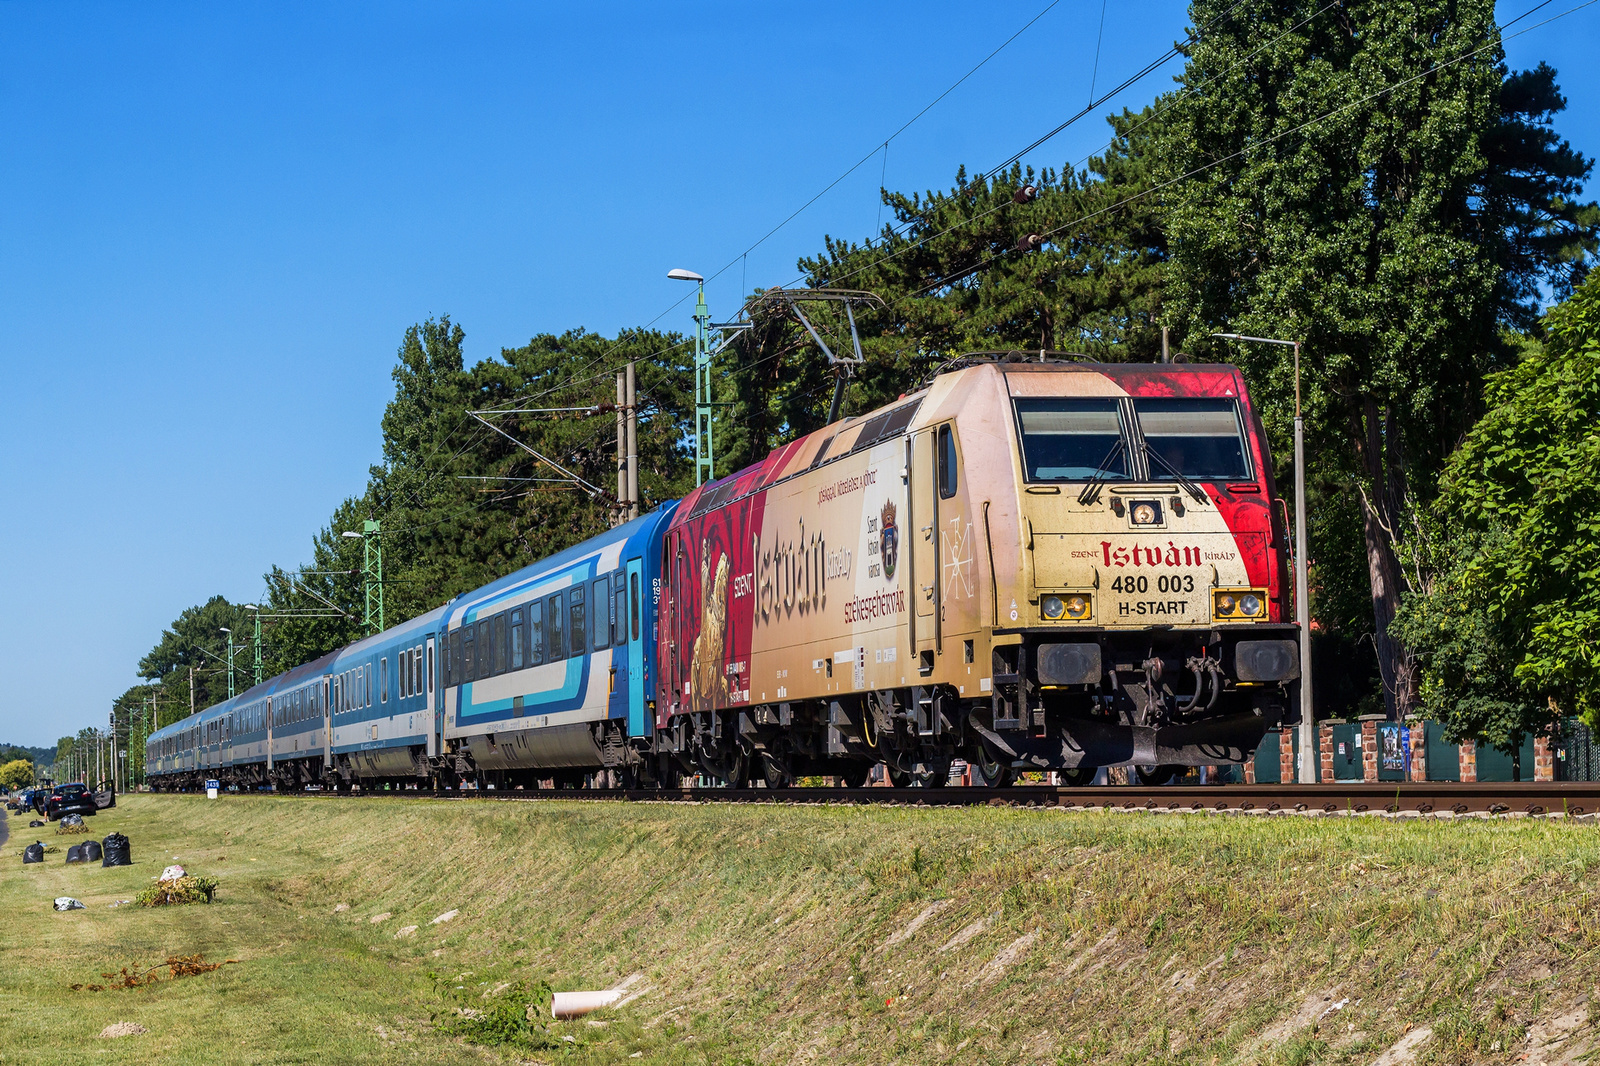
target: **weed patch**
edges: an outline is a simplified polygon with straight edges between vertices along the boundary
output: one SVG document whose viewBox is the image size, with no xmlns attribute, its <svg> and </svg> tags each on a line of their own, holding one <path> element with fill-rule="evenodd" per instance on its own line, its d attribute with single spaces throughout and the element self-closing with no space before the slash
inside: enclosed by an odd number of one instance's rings
<svg viewBox="0 0 1600 1066">
<path fill-rule="evenodd" d="M 99 976 L 108 981 L 106 985 L 77 983 L 69 986 L 70 990 L 95 992 L 142 987 L 216 971 L 226 965 L 237 964 L 238 959 L 229 959 L 219 963 L 207 963 L 202 952 L 185 956 L 170 956 L 162 963 L 147 969 L 140 969 L 136 963 L 131 968 L 124 966 L 119 971 L 103 973 Z M 159 971 L 165 966 L 169 974 L 164 978 Z"/>
<path fill-rule="evenodd" d="M 467 983 L 473 975 L 465 973 L 452 980 L 433 974 L 442 1007 L 433 1014 L 434 1025 L 442 1033 L 460 1037 L 474 1044 L 530 1050 L 540 1050 L 561 1047 L 563 1043 L 551 1033 L 547 1020 L 554 993 L 545 981 L 514 980 L 496 985 L 488 982 Z"/>
<path fill-rule="evenodd" d="M 133 902 L 140 906 L 149 907 L 213 902 L 219 882 L 211 877 L 187 875 L 179 878 L 161 881 L 141 891 L 135 897 Z"/>
</svg>

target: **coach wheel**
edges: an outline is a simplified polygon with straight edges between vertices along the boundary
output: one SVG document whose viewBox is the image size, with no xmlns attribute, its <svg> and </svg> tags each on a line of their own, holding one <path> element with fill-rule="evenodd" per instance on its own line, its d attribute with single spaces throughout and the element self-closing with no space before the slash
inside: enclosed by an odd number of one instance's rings
<svg viewBox="0 0 1600 1066">
<path fill-rule="evenodd" d="M 986 745 L 979 743 L 968 759 L 973 785 L 983 787 L 1004 787 L 1010 785 L 1014 779 L 1014 771 L 1008 764 L 994 754 Z"/>
<path fill-rule="evenodd" d="M 1058 771 L 1060 779 L 1064 785 L 1076 787 L 1086 786 L 1092 784 L 1098 772 L 1098 767 L 1079 767 L 1074 769 Z"/>
<path fill-rule="evenodd" d="M 1170 765 L 1162 765 L 1144 766 L 1136 766 L 1136 775 L 1140 783 L 1147 786 L 1158 786 L 1168 784 L 1177 774 L 1180 768 Z"/>
</svg>

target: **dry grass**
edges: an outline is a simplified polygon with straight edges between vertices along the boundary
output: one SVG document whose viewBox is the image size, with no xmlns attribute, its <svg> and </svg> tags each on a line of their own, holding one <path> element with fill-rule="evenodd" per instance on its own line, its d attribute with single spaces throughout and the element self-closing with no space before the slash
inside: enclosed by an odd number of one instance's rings
<svg viewBox="0 0 1600 1066">
<path fill-rule="evenodd" d="M 0 949 L 8 980 L 0 995 L 0 1061 L 78 1062 L 107 1046 L 95 1036 L 111 1021 L 136 1021 L 152 1031 L 114 1044 L 119 1061 L 205 1062 L 940 1063 L 1371 1063 L 1411 1026 L 1432 1026 L 1420 1062 L 1507 1062 L 1526 1046 L 1526 1029 L 1589 995 L 1600 966 L 1600 827 L 1528 821 L 1495 823 L 959 810 L 242 798 L 126 797 L 94 827 L 128 832 L 137 865 L 123 869 L 15 865 L 0 877 L 0 904 L 14 933 Z M 474 1048 L 440 1034 L 428 1019 L 445 1005 L 432 974 L 454 998 L 544 981 L 557 990 L 609 987 L 632 975 L 643 996 L 582 1021 L 554 1024 L 559 1050 Z M 196 952 L 241 963 L 178 982 L 88 995 L 67 988 L 100 973 Z M 113 909 L 174 859 L 223 883 L 211 907 Z M 85 900 L 89 910 L 56 915 L 48 900 L 66 893 Z M 1564 1041 L 1579 1046 L 1593 1034 L 1594 1011 Z"/>
</svg>

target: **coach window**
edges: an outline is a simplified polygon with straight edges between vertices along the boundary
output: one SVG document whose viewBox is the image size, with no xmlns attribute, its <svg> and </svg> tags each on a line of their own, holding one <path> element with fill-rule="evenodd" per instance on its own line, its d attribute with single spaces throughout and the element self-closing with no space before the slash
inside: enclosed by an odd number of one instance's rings
<svg viewBox="0 0 1600 1066">
<path fill-rule="evenodd" d="M 426 659 L 426 680 L 427 692 L 431 694 L 434 689 L 434 649 L 430 645 L 427 650 Z"/>
<path fill-rule="evenodd" d="M 502 674 L 506 671 L 508 663 L 507 618 L 506 613 L 502 612 L 493 618 L 493 641 L 495 650 L 494 663 L 494 671 L 496 675 Z"/>
<path fill-rule="evenodd" d="M 424 669 L 423 663 L 424 649 L 420 646 L 413 649 L 411 653 L 412 677 L 412 696 L 419 695 L 425 691 L 424 687 L 425 683 L 423 675 Z"/>
<path fill-rule="evenodd" d="M 492 676 L 494 657 L 492 618 L 479 621 L 476 626 L 477 678 L 484 679 Z"/>
<path fill-rule="evenodd" d="M 635 573 L 630 575 L 631 588 L 630 609 L 631 635 L 633 640 L 637 641 L 640 637 L 640 619 L 641 615 L 640 592 L 640 575 Z"/>
<path fill-rule="evenodd" d="M 373 706 L 373 666 L 369 663 L 364 666 L 364 682 L 366 698 L 366 706 Z"/>
<path fill-rule="evenodd" d="M 585 588 L 581 583 L 571 588 L 569 593 L 570 599 L 569 627 L 570 639 L 570 654 L 575 657 L 584 653 L 587 640 L 587 620 L 585 608 Z"/>
<path fill-rule="evenodd" d="M 523 610 L 515 609 L 510 612 L 510 634 L 509 638 L 511 662 L 510 669 L 519 671 L 524 665 L 524 637 Z"/>
<path fill-rule="evenodd" d="M 548 637 L 547 662 L 554 662 L 565 658 L 565 631 L 566 593 L 558 592 L 549 598 L 546 609 Z"/>
<path fill-rule="evenodd" d="M 447 675 L 446 680 L 447 686 L 454 686 L 464 683 L 465 677 L 465 671 L 463 653 L 463 631 L 458 628 L 449 634 L 449 656 L 447 662 Z"/>
<path fill-rule="evenodd" d="M 458 683 L 468 683 L 475 680 L 476 641 L 474 635 L 475 627 L 469 624 L 460 631 L 462 653 L 459 661 L 460 675 L 458 679 Z"/>
<path fill-rule="evenodd" d="M 958 467 L 954 436 L 950 424 L 945 424 L 938 428 L 938 468 L 939 494 L 942 499 L 949 499 L 955 495 L 958 487 Z"/>
<path fill-rule="evenodd" d="M 600 651 L 611 645 L 611 601 L 610 590 L 611 582 L 609 576 L 595 579 L 592 585 L 593 594 L 591 600 L 594 610 L 592 651 Z"/>
<path fill-rule="evenodd" d="M 544 662 L 543 601 L 536 601 L 529 606 L 529 617 L 530 647 L 528 661 L 531 665 L 540 665 Z"/>
<path fill-rule="evenodd" d="M 628 639 L 626 575 L 619 571 L 615 577 L 614 587 L 615 591 L 612 608 L 613 613 L 612 622 L 615 635 L 615 642 L 619 645 L 626 643 Z"/>
</svg>

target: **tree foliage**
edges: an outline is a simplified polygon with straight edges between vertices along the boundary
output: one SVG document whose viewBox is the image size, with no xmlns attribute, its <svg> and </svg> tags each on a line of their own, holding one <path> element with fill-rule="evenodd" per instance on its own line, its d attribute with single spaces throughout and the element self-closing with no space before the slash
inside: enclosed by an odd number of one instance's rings
<svg viewBox="0 0 1600 1066">
<path fill-rule="evenodd" d="M 25 759 L 15 759 L 0 765 L 0 787 L 10 791 L 15 791 L 32 785 L 35 778 L 34 763 Z"/>
<path fill-rule="evenodd" d="M 1489 378 L 1486 413 L 1450 460 L 1442 493 L 1431 511 L 1437 577 L 1407 600 L 1401 623 L 1424 666 L 1422 693 L 1427 708 L 1460 736 L 1481 736 L 1508 748 L 1526 734 L 1547 732 L 1558 712 L 1577 713 L 1600 727 L 1600 432 L 1600 278 L 1591 278 L 1544 318 L 1544 343 L 1531 346 L 1522 362 Z"/>
<path fill-rule="evenodd" d="M 1479 411 L 1482 377 L 1510 362 L 1500 329 L 1520 316 L 1538 285 L 1575 275 L 1594 242 L 1594 210 L 1573 203 L 1589 164 L 1550 133 L 1548 119 L 1562 103 L 1549 70 L 1506 78 L 1491 0 L 1431 0 L 1401 5 L 1355 0 L 1316 18 L 1299 5 L 1203 0 L 1191 6 L 1194 21 L 1212 28 L 1195 44 L 1163 132 L 1160 175 L 1175 183 L 1168 196 L 1166 310 L 1191 347 L 1243 365 L 1280 455 L 1285 454 L 1294 407 L 1293 354 L 1285 347 L 1209 342 L 1216 331 L 1304 341 L 1303 394 L 1310 481 L 1360 501 L 1365 568 L 1382 682 L 1391 714 L 1409 707 L 1414 694 L 1414 663 L 1389 629 L 1415 552 L 1416 501 L 1431 499 L 1445 459 Z"/>
</svg>

